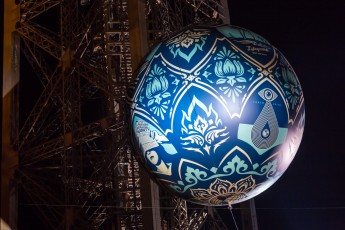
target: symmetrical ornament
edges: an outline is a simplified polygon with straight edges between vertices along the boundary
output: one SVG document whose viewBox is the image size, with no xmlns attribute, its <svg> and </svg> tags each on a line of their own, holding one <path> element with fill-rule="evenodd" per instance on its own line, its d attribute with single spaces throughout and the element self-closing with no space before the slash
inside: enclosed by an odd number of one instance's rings
<svg viewBox="0 0 345 230">
<path fill-rule="evenodd" d="M 132 135 L 134 143 L 137 148 L 139 158 L 156 180 L 167 189 L 192 202 L 208 205 L 225 205 L 246 200 L 262 192 L 275 182 L 288 167 L 296 153 L 302 137 L 304 126 L 304 98 L 300 84 L 292 68 L 282 54 L 261 36 L 242 28 L 226 25 L 218 26 L 196 26 L 184 30 L 157 45 L 147 56 L 136 75 L 135 87 L 132 96 L 131 113 Z"/>
</svg>

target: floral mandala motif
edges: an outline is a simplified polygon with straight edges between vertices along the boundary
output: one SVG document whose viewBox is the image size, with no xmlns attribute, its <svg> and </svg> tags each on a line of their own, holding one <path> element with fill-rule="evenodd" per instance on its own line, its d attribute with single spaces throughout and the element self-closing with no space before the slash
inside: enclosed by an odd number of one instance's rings
<svg viewBox="0 0 345 230">
<path fill-rule="evenodd" d="M 224 47 L 216 56 L 213 60 L 217 60 L 215 67 L 215 73 L 220 79 L 217 80 L 216 83 L 221 91 L 231 99 L 235 104 L 237 96 L 238 98 L 245 88 L 245 83 L 248 81 L 242 76 L 244 73 L 244 68 L 238 59 L 238 56 L 234 53 Z"/>
<path fill-rule="evenodd" d="M 199 100 L 194 96 L 192 102 L 189 107 L 187 113 L 184 111 L 182 111 L 183 115 L 182 122 L 181 121 L 182 129 L 182 134 L 188 134 L 188 137 L 181 137 L 181 140 L 186 141 L 181 145 L 192 145 L 194 144 L 198 146 L 197 148 L 189 147 L 184 148 L 198 152 L 203 153 L 199 148 L 200 145 L 210 156 L 210 152 L 212 145 L 217 149 L 217 145 L 215 145 L 215 139 L 224 136 L 228 134 L 223 132 L 226 130 L 226 127 L 220 128 L 221 122 L 216 111 L 212 107 L 212 102 L 208 107 Z M 196 107 L 200 113 L 195 113 Z"/>
<path fill-rule="evenodd" d="M 253 190 L 257 187 L 255 180 L 254 180 L 251 175 L 247 177 L 240 180 L 235 183 L 226 180 L 222 180 L 218 178 L 212 183 L 210 185 L 209 189 L 190 189 L 192 195 L 194 199 L 200 202 L 207 203 L 213 205 L 217 205 L 224 204 L 224 202 L 228 202 L 232 203 L 236 201 L 240 200 L 248 196 L 246 194 Z"/>
<path fill-rule="evenodd" d="M 147 81 L 148 81 L 147 87 L 145 93 L 146 93 L 146 97 L 149 99 L 147 105 L 150 109 L 151 112 L 158 116 L 163 120 L 164 120 L 164 115 L 168 109 L 168 105 L 170 102 L 170 100 L 166 99 L 172 95 L 168 92 L 167 92 L 169 85 L 169 83 L 165 76 L 165 71 L 161 68 L 156 65 L 155 64 L 153 70 L 150 71 Z"/>
</svg>

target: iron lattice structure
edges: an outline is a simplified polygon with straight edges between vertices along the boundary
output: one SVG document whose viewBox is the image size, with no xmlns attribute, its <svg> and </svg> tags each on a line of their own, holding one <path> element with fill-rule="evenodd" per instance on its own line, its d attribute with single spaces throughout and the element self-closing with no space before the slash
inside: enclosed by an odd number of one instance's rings
<svg viewBox="0 0 345 230">
<path fill-rule="evenodd" d="M 17 32 L 21 37 L 22 65 L 31 66 L 29 72 L 21 70 L 21 86 L 20 127 L 18 137 L 14 144 L 19 155 L 19 163 L 16 172 L 16 180 L 19 186 L 19 210 L 24 209 L 28 204 L 33 205 L 42 224 L 47 229 L 144 229 L 143 223 L 140 169 L 136 160 L 129 140 L 128 115 L 126 97 L 133 70 L 131 57 L 129 8 L 130 0 L 20 0 L 19 4 L 21 16 L 17 23 Z M 188 25 L 204 21 L 220 22 L 227 20 L 225 0 L 143 0 L 145 7 L 146 28 L 144 33 L 149 47 L 178 30 Z M 161 191 L 161 205 L 172 208 L 161 209 L 161 229 L 201 229 L 208 222 L 206 229 L 226 229 L 215 210 L 205 207 L 189 207 L 184 200 L 170 196 Z M 31 109 L 26 108 L 31 104 Z"/>
</svg>

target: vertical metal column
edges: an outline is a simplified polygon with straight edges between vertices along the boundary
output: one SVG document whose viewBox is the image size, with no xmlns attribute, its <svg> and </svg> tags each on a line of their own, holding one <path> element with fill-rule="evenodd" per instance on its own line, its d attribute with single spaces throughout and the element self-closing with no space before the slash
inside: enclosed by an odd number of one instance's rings
<svg viewBox="0 0 345 230">
<path fill-rule="evenodd" d="M 3 39 L 3 53 L 1 53 L 3 62 L 1 63 L 3 72 L 2 73 L 2 107 L 2 122 L 1 171 L 1 199 L 0 222 L 0 229 L 4 230 L 17 228 L 17 197 L 16 182 L 14 179 L 14 168 L 18 161 L 18 157 L 17 154 L 12 147 L 13 142 L 18 131 L 18 86 L 19 76 L 20 54 L 19 50 L 20 48 L 19 37 L 15 33 L 15 23 L 19 16 L 19 8 L 15 5 L 13 1 L 7 0 L 2 3 L 3 11 L 3 26 L 4 30 Z"/>
<path fill-rule="evenodd" d="M 141 61 L 143 57 L 148 51 L 147 33 L 146 22 L 145 14 L 146 6 L 143 1 L 129 1 L 129 17 L 130 39 L 131 59 L 134 72 L 138 68 Z M 140 176 L 141 184 L 141 188 L 143 211 L 143 222 L 144 226 L 148 229 L 157 230 L 161 229 L 160 203 L 159 198 L 160 198 L 158 186 L 152 181 L 147 173 L 143 172 Z"/>
</svg>

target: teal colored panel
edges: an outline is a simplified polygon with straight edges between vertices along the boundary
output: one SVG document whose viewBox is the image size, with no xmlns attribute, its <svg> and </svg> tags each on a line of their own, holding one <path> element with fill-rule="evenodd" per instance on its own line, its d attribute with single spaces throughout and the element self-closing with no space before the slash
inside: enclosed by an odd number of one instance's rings
<svg viewBox="0 0 345 230">
<path fill-rule="evenodd" d="M 286 137 L 288 130 L 287 128 L 279 128 L 278 136 L 276 140 L 271 147 L 270 147 L 266 149 L 260 149 L 255 146 L 252 141 L 251 137 L 251 133 L 253 126 L 254 125 L 244 124 L 239 124 L 238 133 L 238 139 L 244 141 L 253 147 L 257 152 L 260 155 L 264 154 L 265 152 L 282 143 L 283 143 Z"/>
</svg>

